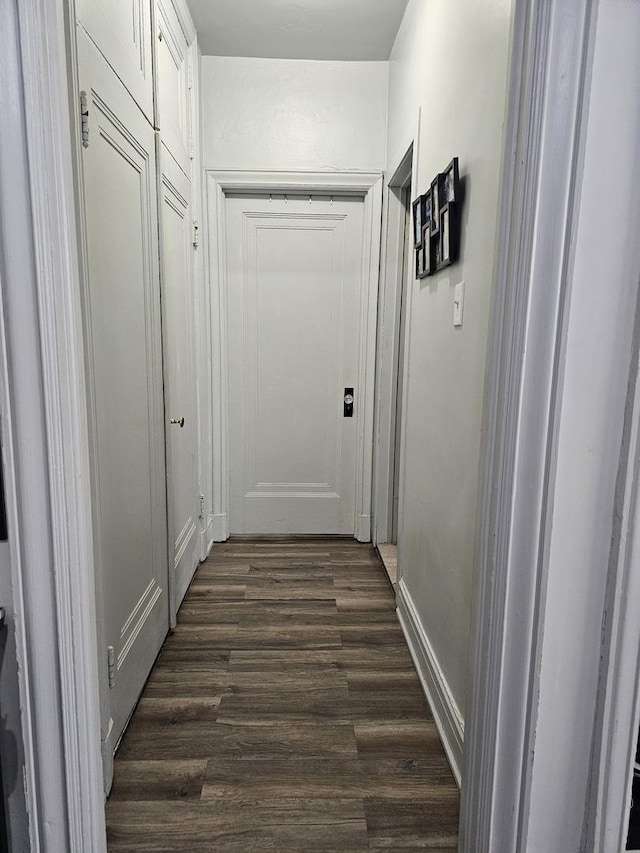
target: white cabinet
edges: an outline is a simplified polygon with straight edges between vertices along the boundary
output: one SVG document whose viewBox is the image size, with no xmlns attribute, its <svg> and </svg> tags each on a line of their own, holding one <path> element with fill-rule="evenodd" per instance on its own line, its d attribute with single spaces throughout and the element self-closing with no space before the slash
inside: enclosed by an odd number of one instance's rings
<svg viewBox="0 0 640 853">
<path fill-rule="evenodd" d="M 167 461 L 170 555 L 173 560 L 172 603 L 173 614 L 177 611 L 198 563 L 199 488 L 197 463 L 198 435 L 198 410 L 196 394 L 196 342 L 193 261 L 193 212 L 191 198 L 191 183 L 162 144 L 160 148 L 160 192 L 163 328 L 164 332 L 165 406 L 167 419 Z"/>
<path fill-rule="evenodd" d="M 79 87 L 84 96 L 83 110 L 88 126 L 88 146 L 82 148 L 87 274 L 85 293 L 85 329 L 89 383 L 96 554 L 98 631 L 102 673 L 101 699 L 106 785 L 110 786 L 110 756 L 124 728 L 201 555 L 199 442 L 198 369 L 207 359 L 198 357 L 199 327 L 195 313 L 195 294 L 199 281 L 192 232 L 199 204 L 196 137 L 197 120 L 195 31 L 183 0 L 85 0 L 77 0 Z"/>
<path fill-rule="evenodd" d="M 163 414 L 163 385 L 158 251 L 157 178 L 154 130 L 86 34 L 78 33 L 80 88 L 86 93 L 88 114 L 88 144 L 82 151 L 88 272 L 85 319 L 92 442 L 92 460 L 100 649 L 104 657 L 102 672 L 109 672 L 109 687 L 103 691 L 103 729 L 107 744 L 113 748 L 127 722 L 168 629 L 168 591 Z"/>
<path fill-rule="evenodd" d="M 159 0 L 156 4 L 156 124 L 160 131 L 162 141 L 186 175 L 190 175 L 190 160 L 194 152 L 195 139 L 192 133 L 192 122 L 190 91 L 193 81 L 194 70 L 189 46 L 195 41 L 195 34 L 189 31 L 183 15 L 180 18 L 171 0 Z"/>
<path fill-rule="evenodd" d="M 151 6 L 149 0 L 77 0 L 76 5 L 77 22 L 85 31 L 98 48 L 149 121 L 153 124 L 153 76 Z"/>
</svg>

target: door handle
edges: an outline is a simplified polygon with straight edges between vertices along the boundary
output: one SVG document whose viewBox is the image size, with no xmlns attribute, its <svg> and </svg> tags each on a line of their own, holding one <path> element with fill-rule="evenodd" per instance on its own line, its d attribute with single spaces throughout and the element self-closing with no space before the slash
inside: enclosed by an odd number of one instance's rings
<svg viewBox="0 0 640 853">
<path fill-rule="evenodd" d="M 344 390 L 344 399 L 343 397 L 344 409 L 343 416 L 347 418 L 353 417 L 354 397 L 354 388 L 350 387 L 346 387 Z"/>
<path fill-rule="evenodd" d="M 170 418 L 170 423 L 173 425 L 179 425 L 182 429 L 184 426 L 185 419 L 183 415 L 180 419 L 174 418 Z"/>
</svg>

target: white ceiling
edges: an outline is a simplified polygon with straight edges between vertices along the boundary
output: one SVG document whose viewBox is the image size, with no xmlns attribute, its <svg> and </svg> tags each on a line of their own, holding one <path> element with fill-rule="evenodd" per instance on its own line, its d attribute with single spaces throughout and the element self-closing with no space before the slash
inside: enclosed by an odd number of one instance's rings
<svg viewBox="0 0 640 853">
<path fill-rule="evenodd" d="M 187 0 L 197 30 L 200 49 L 206 55 L 329 60 L 388 60 L 408 0 Z"/>
</svg>

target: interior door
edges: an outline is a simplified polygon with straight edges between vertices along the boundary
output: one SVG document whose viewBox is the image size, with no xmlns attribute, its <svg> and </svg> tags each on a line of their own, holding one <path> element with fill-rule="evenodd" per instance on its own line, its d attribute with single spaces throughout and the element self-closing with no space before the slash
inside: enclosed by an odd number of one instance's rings
<svg viewBox="0 0 640 853">
<path fill-rule="evenodd" d="M 76 0 L 76 18 L 102 53 L 112 68 L 116 70 L 122 82 L 150 122 L 153 122 L 153 99 L 151 6 L 149 0 Z"/>
<path fill-rule="evenodd" d="M 230 533 L 267 534 L 355 534 L 355 490 L 358 408 L 363 403 L 358 385 L 361 279 L 364 199 L 340 198 L 229 195 L 227 199 L 227 285 L 229 344 L 229 393 Z M 345 389 L 353 389 L 353 409 L 345 408 Z"/>
<path fill-rule="evenodd" d="M 105 672 L 110 673 L 106 705 L 108 744 L 115 745 L 135 704 L 168 629 L 167 557 L 163 403 L 155 148 L 155 132 L 113 72 L 83 33 L 78 34 L 80 86 L 87 93 L 89 120 L 88 147 L 82 148 L 89 272 L 86 299 L 86 329 L 93 439 L 93 473 L 96 511 L 95 530 L 99 579 L 98 603 Z"/>
<path fill-rule="evenodd" d="M 199 510 L 197 456 L 197 412 L 195 374 L 195 331 L 193 261 L 193 247 L 190 182 L 162 144 L 160 150 L 161 175 L 162 269 L 163 317 L 164 321 L 165 409 L 167 420 L 168 495 L 172 570 L 172 613 L 177 611 L 198 563 L 198 524 Z"/>
<path fill-rule="evenodd" d="M 156 51 L 157 63 L 157 124 L 160 129 L 163 143 L 186 174 L 190 175 L 190 158 L 192 153 L 191 118 L 189 106 L 190 72 L 189 46 L 177 16 L 171 0 L 156 0 L 156 15 L 157 43 Z"/>
</svg>

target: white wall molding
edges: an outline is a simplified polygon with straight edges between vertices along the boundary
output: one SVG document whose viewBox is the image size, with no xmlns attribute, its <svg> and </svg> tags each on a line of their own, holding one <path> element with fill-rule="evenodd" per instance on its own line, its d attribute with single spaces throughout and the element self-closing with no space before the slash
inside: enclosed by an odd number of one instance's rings
<svg viewBox="0 0 640 853">
<path fill-rule="evenodd" d="M 401 578 L 398 584 L 397 609 L 399 619 L 422 686 L 430 706 L 445 752 L 458 787 L 461 787 L 464 753 L 464 720 L 447 682 L 446 678 L 419 617 L 414 603 L 404 582 Z"/>
<path fill-rule="evenodd" d="M 382 174 L 375 172 L 277 172 L 222 171 L 207 170 L 207 205 L 209 260 L 209 295 L 211 306 L 213 387 L 211 416 L 213 427 L 213 498 L 214 542 L 228 539 L 229 476 L 228 443 L 228 361 L 226 243 L 226 226 L 225 195 L 229 192 L 313 192 L 337 195 L 364 195 L 364 233 L 362 263 L 363 281 L 361 292 L 360 319 L 362 333 L 359 357 L 359 384 L 364 390 L 365 406 L 358 407 L 357 424 L 356 493 L 356 523 L 353 535 L 360 541 L 371 541 L 371 517 L 376 330 L 381 226 Z"/>
<path fill-rule="evenodd" d="M 215 540 L 214 537 L 214 520 L 213 515 L 209 515 L 205 523 L 203 523 L 201 538 L 201 543 L 200 562 L 205 561 L 209 555 Z"/>
<path fill-rule="evenodd" d="M 196 40 L 197 34 L 186 0 L 170 0 L 173 6 L 186 39 L 189 45 L 193 44 Z"/>
<path fill-rule="evenodd" d="M 207 169 L 207 175 L 221 186 L 222 192 L 280 192 L 293 191 L 304 192 L 313 190 L 318 192 L 349 195 L 358 194 L 367 195 L 382 178 L 380 172 L 341 172 L 329 171 L 325 172 L 285 171 L 273 172 L 251 171 L 219 171 Z"/>
<path fill-rule="evenodd" d="M 408 387 L 409 371 L 409 357 L 412 325 L 411 321 L 413 300 L 411 296 L 411 288 L 415 280 L 415 271 L 409 275 L 406 304 L 404 308 L 405 335 L 404 349 L 400 356 L 402 360 L 402 391 L 401 398 L 398 402 L 403 412 L 403 417 L 400 427 L 400 485 L 398 511 L 397 575 L 398 581 L 402 578 L 404 565 L 403 522 L 405 515 L 405 497 L 404 482 L 406 474 L 407 456 L 406 452 Z M 410 196 L 413 201 L 419 193 L 418 175 L 420 166 L 422 134 L 422 106 L 416 110 L 414 127 L 408 130 L 413 133 L 412 166 Z"/>
<path fill-rule="evenodd" d="M 225 513 L 214 514 L 212 517 L 211 533 L 212 537 L 212 544 L 216 542 L 225 541 L 228 537 L 228 519 L 226 511 Z"/>
<path fill-rule="evenodd" d="M 361 542 L 369 542 L 371 539 L 371 515 L 367 514 L 361 514 L 356 517 L 355 538 Z"/>
<path fill-rule="evenodd" d="M 24 627 L 30 671 L 35 771 L 35 788 L 30 806 L 40 824 L 39 850 L 65 849 L 73 853 L 106 851 L 100 746 L 100 728 L 89 461 L 75 199 L 71 130 L 75 110 L 70 107 L 66 21 L 69 10 L 63 2 L 48 3 L 45 10 L 34 0 L 18 0 L 24 105 L 29 163 L 34 270 L 39 326 L 38 330 L 48 485 L 43 494 L 44 510 L 33 503 L 34 480 L 22 484 L 31 498 L 23 523 L 35 518 L 38 532 L 28 547 L 38 549 L 38 558 L 26 561 L 23 575 L 24 601 Z M 20 329 L 24 348 L 31 344 L 26 316 Z M 57 766 L 56 744 L 61 736 L 63 766 Z M 48 655 L 56 659 L 53 667 L 45 662 Z M 50 594 L 48 576 L 54 585 L 55 595 Z M 31 410 L 31 421 L 37 421 L 37 409 Z M 27 273 L 17 286 L 26 288 Z M 45 539 L 51 534 L 50 556 Z M 63 809 L 54 807 L 63 797 Z"/>
<path fill-rule="evenodd" d="M 562 377 L 561 355 L 564 342 L 564 310 L 573 234 L 583 97 L 589 48 L 589 21 L 593 3 L 539 2 L 515 4 L 495 276 L 485 392 L 481 482 L 481 504 L 477 530 L 469 702 L 467 712 L 467 743 L 461 814 L 461 851 L 491 853 L 525 850 L 537 713 L 536 686 L 546 603 L 545 592 L 557 428 L 557 409 Z M 570 849 L 559 838 L 558 849 Z"/>
<path fill-rule="evenodd" d="M 404 277 L 404 235 L 405 211 L 401 195 L 412 178 L 414 147 L 413 142 L 388 182 L 383 201 L 383 223 L 384 231 L 381 248 L 380 279 L 375 407 L 374 475 L 373 514 L 373 541 L 375 545 L 391 541 L 393 522 L 394 463 L 400 465 L 400 459 L 395 460 L 397 419 L 396 414 L 402 402 L 398 397 L 398 368 L 403 369 L 404 353 L 400 353 L 400 326 L 403 288 L 409 289 Z M 412 265 L 408 264 L 407 277 L 409 281 L 413 280 Z"/>
<path fill-rule="evenodd" d="M 606 619 L 603 627 L 605 638 L 601 669 L 601 691 L 598 712 L 598 724 L 594 744 L 589 839 L 593 853 L 623 850 L 625 846 L 632 791 L 633 769 L 640 719 L 640 620 L 637 613 L 637 603 L 640 599 L 640 453 L 640 374 L 637 349 L 640 314 L 640 309 L 636 321 L 636 353 L 631 369 L 630 386 L 633 396 L 627 415 L 620 464 L 617 501 L 618 511 L 615 515 Z"/>
</svg>

